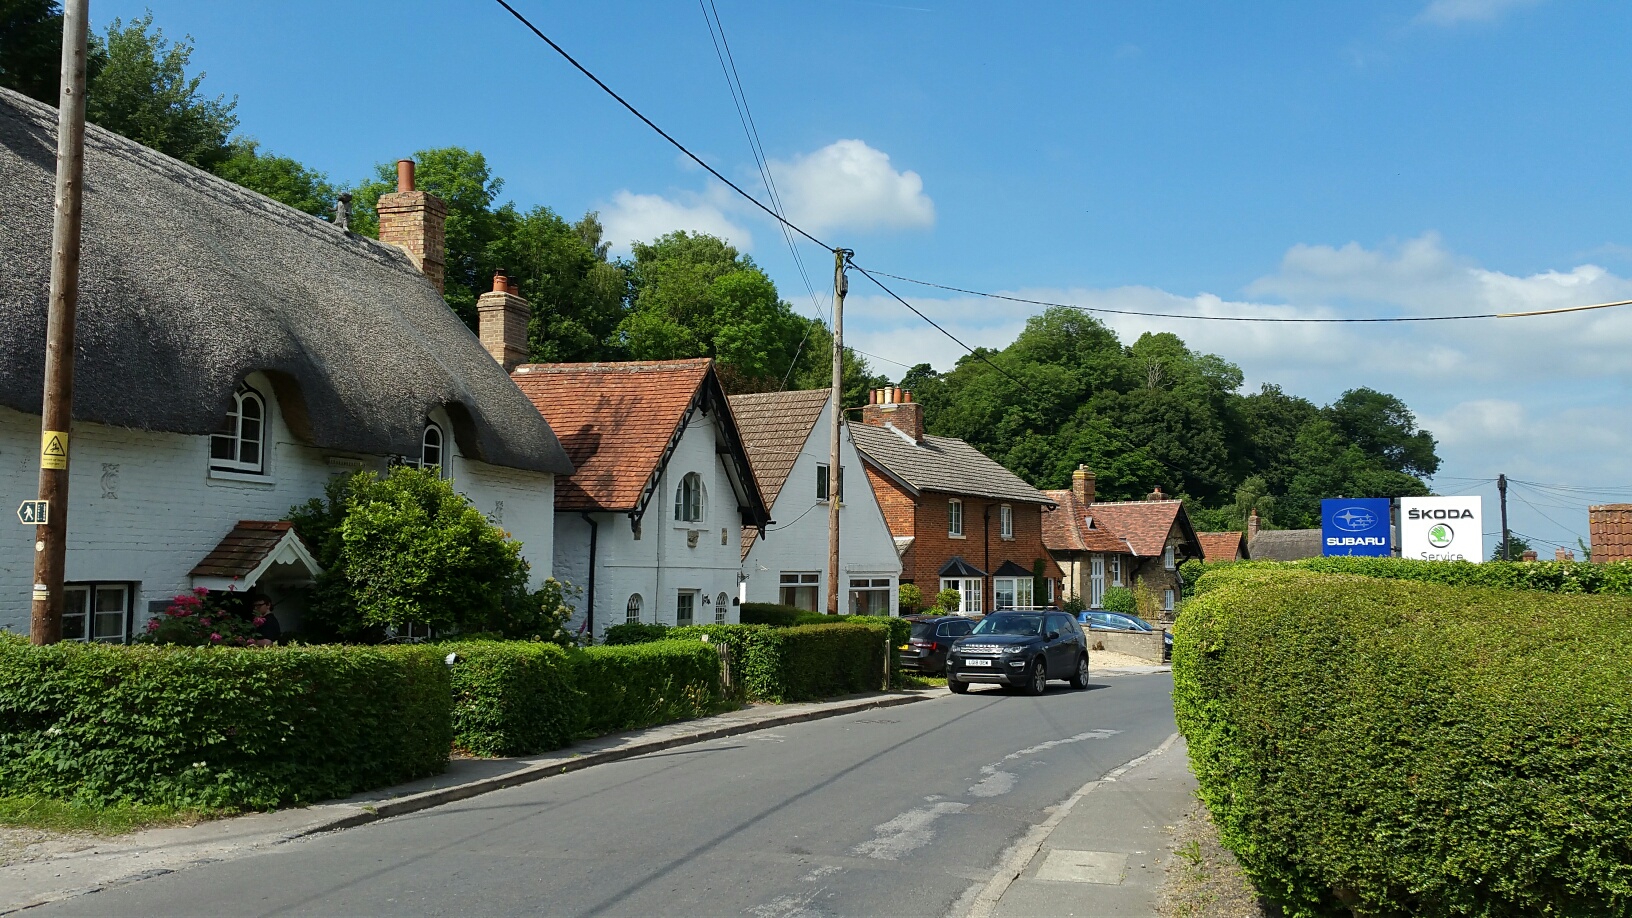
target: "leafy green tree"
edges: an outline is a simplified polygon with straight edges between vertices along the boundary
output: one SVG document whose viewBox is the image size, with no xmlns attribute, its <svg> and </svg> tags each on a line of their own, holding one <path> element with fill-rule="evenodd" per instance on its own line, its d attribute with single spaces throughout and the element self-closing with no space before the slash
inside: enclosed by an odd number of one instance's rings
<svg viewBox="0 0 1632 918">
<path fill-rule="evenodd" d="M 1515 561 L 1522 560 L 1523 553 L 1533 549 L 1532 544 L 1521 536 L 1510 534 L 1507 541 L 1507 546 L 1510 553 L 1510 560 Z M 1495 561 L 1504 560 L 1503 545 L 1499 538 L 1488 560 Z"/>
<path fill-rule="evenodd" d="M 629 282 L 625 268 L 608 260 L 608 248 L 597 213 L 590 213 L 571 225 L 547 207 L 539 207 L 513 218 L 500 214 L 504 235 L 496 247 L 497 257 L 510 276 L 519 280 L 522 295 L 530 302 L 532 316 L 529 331 L 531 359 L 537 362 L 567 362 L 618 359 L 623 353 L 615 334 L 626 313 Z"/>
<path fill-rule="evenodd" d="M 60 101 L 61 45 L 63 27 L 61 4 L 56 0 L 0 0 L 0 85 L 55 107 Z M 105 64 L 106 56 L 98 36 L 88 35 L 87 80 L 92 82 Z"/>
<path fill-rule="evenodd" d="M 262 153 L 256 140 L 236 139 L 229 144 L 230 155 L 214 167 L 216 174 L 239 185 L 319 218 L 332 219 L 336 203 L 337 191 L 325 174 L 309 169 L 291 158 Z"/>
<path fill-rule="evenodd" d="M 1392 471 L 1430 477 L 1438 470 L 1440 461 L 1435 452 L 1436 445 L 1431 433 L 1417 429 L 1415 416 L 1401 400 L 1394 396 L 1366 388 L 1358 388 L 1346 392 L 1327 409 L 1327 414 L 1342 435 L 1365 453 Z"/>
<path fill-rule="evenodd" d="M 126 23 L 116 18 L 108 28 L 105 42 L 106 60 L 87 88 L 87 120 L 194 166 L 211 170 L 231 156 L 228 138 L 237 125 L 236 99 L 208 98 L 199 93 L 204 74 L 188 75 L 187 69 L 193 49 L 190 37 L 174 43 L 166 39 L 162 29 L 154 27 L 151 13 Z"/>
</svg>

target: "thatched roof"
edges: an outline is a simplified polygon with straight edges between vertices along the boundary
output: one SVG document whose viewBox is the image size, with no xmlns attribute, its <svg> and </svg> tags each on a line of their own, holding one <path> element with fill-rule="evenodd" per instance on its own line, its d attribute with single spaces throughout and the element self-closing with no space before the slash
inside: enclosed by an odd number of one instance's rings
<svg viewBox="0 0 1632 918">
<path fill-rule="evenodd" d="M 1289 561 L 1321 556 L 1323 552 L 1321 529 L 1300 529 L 1296 530 L 1262 530 L 1252 537 L 1249 544 L 1249 555 L 1254 560 L 1279 561 Z"/>
<path fill-rule="evenodd" d="M 82 267 L 76 345 L 75 418 L 111 426 L 202 435 L 221 429 L 235 388 L 251 371 L 271 377 L 282 412 L 296 436 L 318 448 L 370 454 L 416 456 L 428 411 L 445 407 L 463 456 L 515 469 L 567 474 L 573 470 L 547 423 L 401 251 L 340 229 L 91 125 L 86 130 Z M 0 88 L 0 310 L 0 405 L 37 415 L 41 407 L 55 165 L 56 110 Z"/>
</svg>

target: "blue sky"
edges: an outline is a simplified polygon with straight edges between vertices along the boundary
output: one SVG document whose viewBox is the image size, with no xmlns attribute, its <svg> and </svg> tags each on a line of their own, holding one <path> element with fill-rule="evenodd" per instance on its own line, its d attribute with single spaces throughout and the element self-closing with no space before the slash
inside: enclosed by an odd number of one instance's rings
<svg viewBox="0 0 1632 918">
<path fill-rule="evenodd" d="M 1621 114 L 1632 68 L 1620 45 L 1632 29 L 1632 4 L 1579 0 L 1389 0 L 1359 3 L 949 3 L 936 0 L 716 0 L 772 166 L 795 218 L 871 267 L 957 285 L 1094 305 L 1200 314 L 1363 315 L 1502 311 L 1632 298 L 1632 230 L 1628 226 L 1632 123 Z M 208 91 L 238 95 L 243 132 L 344 182 L 416 148 L 456 144 L 483 150 L 518 205 L 547 204 L 570 218 L 597 209 L 620 244 L 680 227 L 727 234 L 765 266 L 797 308 L 816 310 L 776 229 L 685 161 L 488 0 L 421 4 L 405 13 L 388 3 L 95 2 L 95 23 L 151 10 L 170 35 L 192 34 Z M 1460 491 L 1500 472 L 1531 482 L 1621 489 L 1621 493 L 1527 491 L 1534 506 L 1515 503 L 1514 529 L 1573 546 L 1589 500 L 1632 499 L 1632 309 L 1559 318 L 1406 326 L 1246 326 L 1190 321 L 1109 320 L 1129 341 L 1145 329 L 1169 330 L 1242 366 L 1250 388 L 1269 380 L 1320 402 L 1361 384 L 1403 396 L 1442 441 L 1441 490 Z M 685 1 L 572 3 L 514 0 L 541 28 L 699 154 L 751 190 L 759 181 L 698 4 Z M 850 338 L 888 374 L 922 360 L 947 368 L 960 350 L 857 278 L 846 319 Z M 903 286 L 899 290 L 970 342 L 1001 347 L 1022 327 L 1029 310 Z M 819 292 L 831 269 L 820 250 L 803 250 Z"/>
</svg>

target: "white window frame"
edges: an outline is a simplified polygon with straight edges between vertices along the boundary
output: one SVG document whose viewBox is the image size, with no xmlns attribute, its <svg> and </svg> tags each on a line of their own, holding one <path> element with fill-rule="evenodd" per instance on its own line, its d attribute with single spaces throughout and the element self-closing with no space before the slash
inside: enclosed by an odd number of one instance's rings
<svg viewBox="0 0 1632 918">
<path fill-rule="evenodd" d="M 266 399 L 257 390 L 243 384 L 233 394 L 233 406 L 227 417 L 230 432 L 210 436 L 210 469 L 212 473 L 259 476 L 265 475 L 267 447 L 268 407 Z M 244 436 L 244 408 L 245 404 L 253 404 L 259 416 L 256 422 L 259 426 L 258 437 L 248 438 Z M 255 443 L 257 460 L 250 463 L 242 459 L 245 443 Z M 232 458 L 216 457 L 217 444 L 230 444 Z"/>
<path fill-rule="evenodd" d="M 696 471 L 684 474 L 676 489 L 675 508 L 675 521 L 685 523 L 703 522 L 705 515 L 703 488 L 701 476 Z"/>
<path fill-rule="evenodd" d="M 948 536 L 952 538 L 964 538 L 963 513 L 963 501 L 954 498 L 948 500 Z"/>
<path fill-rule="evenodd" d="M 1088 608 L 1097 609 L 1102 608 L 1104 594 L 1106 586 L 1104 555 L 1096 554 L 1090 558 L 1090 579 Z"/>
<path fill-rule="evenodd" d="M 960 593 L 959 613 L 967 615 L 983 613 L 983 592 L 984 582 L 983 578 L 941 578 L 940 587 L 942 591 L 949 589 L 955 590 Z"/>
<path fill-rule="evenodd" d="M 1172 589 L 1165 589 L 1163 598 L 1164 606 L 1164 611 L 1173 612 L 1175 604 L 1175 591 Z"/>
<path fill-rule="evenodd" d="M 849 581 L 848 599 L 847 608 L 850 614 L 890 614 L 890 597 L 889 592 L 893 585 L 891 577 L 851 577 Z M 883 609 L 882 613 L 865 611 L 858 607 L 864 593 L 873 598 L 877 598 L 875 594 L 883 594 Z"/>
<path fill-rule="evenodd" d="M 72 582 L 64 584 L 64 641 L 126 643 L 130 634 L 135 590 L 132 584 L 123 582 Z M 123 609 L 98 612 L 99 600 L 104 594 L 121 596 Z M 104 616 L 118 615 L 117 633 L 111 633 L 100 627 Z M 78 637 L 68 637 L 73 621 L 78 621 L 80 633 Z"/>
<path fill-rule="evenodd" d="M 714 618 L 716 624 L 723 624 L 727 623 L 727 608 L 731 598 L 724 592 L 720 592 L 715 598 L 716 605 Z"/>
<path fill-rule="evenodd" d="M 1013 597 L 1014 597 L 1013 608 L 1036 608 L 1035 580 L 1032 576 L 1014 578 Z"/>
<path fill-rule="evenodd" d="M 1046 578 L 1047 601 L 1051 604 L 1056 601 L 1056 590 L 1054 578 Z"/>
<path fill-rule="evenodd" d="M 434 470 L 440 478 L 448 478 L 448 455 L 446 434 L 441 425 L 433 421 L 426 424 L 422 434 L 420 459 L 416 466 L 421 469 Z M 428 455 L 431 450 L 436 451 L 434 460 Z"/>
<path fill-rule="evenodd" d="M 1017 578 L 1009 577 L 998 577 L 993 579 L 994 594 L 993 599 L 993 607 L 995 611 L 1001 611 L 1016 606 L 1017 590 Z"/>
<path fill-rule="evenodd" d="M 1124 586 L 1123 579 L 1123 573 L 1122 556 L 1118 554 L 1113 554 L 1110 558 L 1111 586 L 1120 587 Z"/>
<path fill-rule="evenodd" d="M 625 624 L 639 624 L 642 620 L 642 614 L 643 600 L 641 594 L 637 592 L 630 595 L 626 603 L 626 613 Z"/>
<path fill-rule="evenodd" d="M 827 503 L 832 489 L 832 478 L 829 463 L 818 463 L 816 470 L 816 498 L 819 503 Z M 840 503 L 844 503 L 844 490 L 843 467 L 841 466 L 837 478 L 837 495 Z"/>
<path fill-rule="evenodd" d="M 1164 547 L 1163 560 L 1164 568 L 1170 571 L 1174 570 L 1176 566 L 1175 557 L 1175 548 L 1171 544 Z"/>
<path fill-rule="evenodd" d="M 677 627 L 695 624 L 698 592 L 694 590 L 678 590 L 675 623 Z M 682 612 L 686 613 L 682 617 Z"/>
<path fill-rule="evenodd" d="M 778 604 L 813 611 L 822 611 L 821 583 L 822 579 L 820 572 L 808 571 L 784 571 L 779 574 Z M 798 601 L 798 595 L 808 589 L 812 597 L 810 609 L 806 609 Z M 795 590 L 794 601 L 789 602 L 785 590 Z"/>
<path fill-rule="evenodd" d="M 1013 510 L 1010 505 L 1004 504 L 1000 506 L 1000 530 L 1001 538 L 1007 540 L 1012 540 L 1014 537 Z"/>
</svg>

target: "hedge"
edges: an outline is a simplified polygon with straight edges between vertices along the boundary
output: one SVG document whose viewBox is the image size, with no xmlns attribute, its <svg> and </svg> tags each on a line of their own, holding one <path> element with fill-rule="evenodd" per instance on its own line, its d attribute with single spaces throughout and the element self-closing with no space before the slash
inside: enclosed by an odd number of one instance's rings
<svg viewBox="0 0 1632 918">
<path fill-rule="evenodd" d="M 1228 845 L 1264 891 L 1295 915 L 1623 915 L 1632 913 L 1632 601 L 1621 597 L 1550 595 L 1246 567 L 1208 573 L 1174 629 L 1175 710 L 1200 787 Z"/>
<path fill-rule="evenodd" d="M 91 805 L 126 803 L 208 808 L 261 809 L 313 802 L 424 777 L 444 771 L 451 746 L 449 674 L 437 652 L 417 647 L 287 647 L 248 649 L 124 646 L 70 642 L 35 648 L 20 637 L 0 635 L 0 796 L 34 794 Z"/>
<path fill-rule="evenodd" d="M 560 748 L 572 742 L 586 717 L 583 698 L 577 688 L 578 670 L 571 651 L 550 643 L 493 640 L 438 644 L 443 651 L 457 653 L 461 659 L 452 669 L 454 742 L 460 749 L 478 756 L 515 756 Z"/>
<path fill-rule="evenodd" d="M 1185 562 L 1180 569 L 1188 588 L 1208 572 L 1226 569 L 1293 569 L 1332 574 L 1349 574 L 1377 578 L 1429 582 L 1455 586 L 1468 586 L 1545 592 L 1632 595 L 1632 560 L 1599 564 L 1568 561 L 1505 562 L 1434 561 L 1389 557 L 1335 556 L 1311 558 L 1288 562 L 1253 561 Z"/>
<path fill-rule="evenodd" d="M 845 622 L 778 628 L 761 625 L 707 625 L 676 628 L 671 633 L 672 637 L 696 639 L 706 635 L 713 641 L 726 643 L 731 649 L 734 681 L 749 699 L 778 703 L 814 700 L 825 697 L 879 689 L 883 682 L 883 653 L 890 633 L 882 624 L 851 617 Z"/>
<path fill-rule="evenodd" d="M 579 736 L 593 736 L 714 714 L 723 701 L 719 655 L 715 648 L 696 640 L 665 640 L 635 645 L 590 647 L 574 654 L 578 688 L 584 697 L 583 716 L 578 726 Z"/>
</svg>

